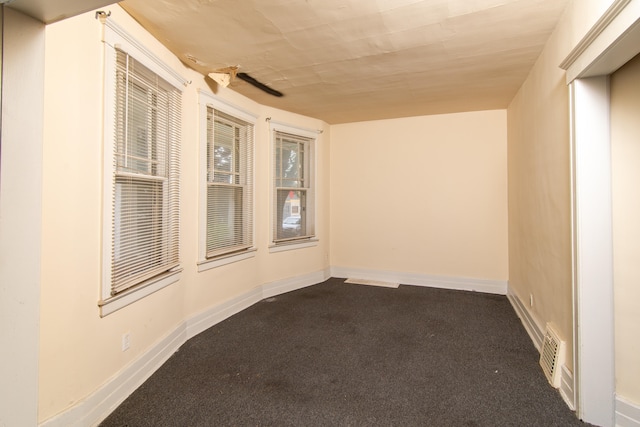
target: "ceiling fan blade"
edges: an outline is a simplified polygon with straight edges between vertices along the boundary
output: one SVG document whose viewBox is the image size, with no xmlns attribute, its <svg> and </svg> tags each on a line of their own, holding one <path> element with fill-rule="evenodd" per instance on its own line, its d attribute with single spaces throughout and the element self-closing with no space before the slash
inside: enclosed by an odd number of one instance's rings
<svg viewBox="0 0 640 427">
<path fill-rule="evenodd" d="M 277 97 L 282 97 L 283 93 L 269 87 L 262 83 L 245 73 L 239 72 L 236 76 L 240 79 L 262 90 L 267 93 Z"/>
</svg>

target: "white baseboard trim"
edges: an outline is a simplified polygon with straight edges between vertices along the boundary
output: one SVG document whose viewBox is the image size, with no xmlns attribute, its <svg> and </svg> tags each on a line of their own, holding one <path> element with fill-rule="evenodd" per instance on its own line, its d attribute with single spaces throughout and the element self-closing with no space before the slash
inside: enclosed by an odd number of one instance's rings
<svg viewBox="0 0 640 427">
<path fill-rule="evenodd" d="M 294 277 L 265 284 L 262 287 L 262 299 L 271 297 L 320 283 L 330 278 L 330 272 L 328 268 L 323 270 L 301 276 Z"/>
<path fill-rule="evenodd" d="M 45 421 L 39 426 L 48 427 L 80 427 L 97 425 L 101 421 L 159 368 L 186 340 L 185 328 L 184 323 L 162 339 L 152 348 L 124 368 L 93 393 L 64 412 Z"/>
<path fill-rule="evenodd" d="M 511 287 L 508 287 L 507 296 L 516 313 L 521 320 L 534 345 L 538 351 L 541 351 L 544 335 L 544 330 L 535 319 L 533 315 L 531 314 Z"/>
<path fill-rule="evenodd" d="M 96 426 L 102 421 L 123 401 L 159 368 L 182 345 L 189 339 L 212 326 L 265 298 L 320 283 L 329 278 L 329 269 L 319 271 L 301 276 L 283 279 L 262 285 L 229 300 L 216 305 L 182 322 L 174 330 L 152 347 L 124 368 L 93 393 L 64 412 L 40 423 L 39 427 L 75 427 Z"/>
<path fill-rule="evenodd" d="M 212 326 L 245 309 L 249 307 L 262 299 L 262 292 L 261 287 L 257 287 L 238 296 L 209 308 L 189 318 L 185 321 L 186 329 L 186 338 L 187 340 L 197 335 Z"/>
<path fill-rule="evenodd" d="M 574 381 L 573 376 L 571 371 L 563 365 L 561 368 L 561 383 L 559 389 L 560 394 L 563 399 L 569 408 L 573 411 L 575 411 L 575 404 Z"/>
<path fill-rule="evenodd" d="M 461 290 L 506 295 L 507 291 L 507 281 L 479 279 L 459 277 L 438 276 L 422 274 L 352 268 L 348 267 L 331 266 L 331 277 L 348 278 L 353 278 L 386 282 L 399 283 L 405 285 L 421 286 L 457 290 Z"/>
<path fill-rule="evenodd" d="M 516 294 L 513 288 L 508 286 L 507 297 L 531 339 L 538 352 L 541 352 L 545 330 L 539 323 L 523 302 L 521 298 Z M 572 372 L 564 365 L 561 368 L 561 381 L 559 389 L 559 393 L 568 407 L 575 412 L 575 383 Z"/>
<path fill-rule="evenodd" d="M 631 402 L 617 395 L 616 400 L 616 414 L 615 423 L 616 427 L 640 427 L 640 405 Z"/>
<path fill-rule="evenodd" d="M 264 299 L 317 284 L 329 279 L 328 269 L 299 276 L 279 280 L 265 284 L 225 302 L 210 308 L 188 319 L 186 322 L 187 340 L 218 323 Z"/>
</svg>

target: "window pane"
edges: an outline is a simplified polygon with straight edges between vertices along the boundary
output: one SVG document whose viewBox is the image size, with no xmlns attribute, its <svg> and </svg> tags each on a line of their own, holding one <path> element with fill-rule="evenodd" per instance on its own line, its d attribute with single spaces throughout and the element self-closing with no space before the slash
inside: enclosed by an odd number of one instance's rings
<svg viewBox="0 0 640 427">
<path fill-rule="evenodd" d="M 314 219 L 312 182 L 309 178 L 313 172 L 310 155 L 313 151 L 314 139 L 307 137 L 274 130 L 273 138 L 274 144 L 274 203 L 275 207 L 274 220 L 272 224 L 273 238 L 276 243 L 287 240 L 306 239 L 313 237 L 315 228 L 313 224 Z"/>
<path fill-rule="evenodd" d="M 214 177 L 213 181 L 223 183 L 236 184 L 240 184 L 240 128 L 235 124 L 224 119 L 217 117 L 215 121 L 213 142 L 214 146 Z"/>
<path fill-rule="evenodd" d="M 215 125 L 214 144 L 215 148 L 214 157 L 214 170 L 217 172 L 229 172 L 233 171 L 234 138 L 234 130 L 232 126 L 216 121 Z"/>
<path fill-rule="evenodd" d="M 167 114 L 169 108 L 167 92 L 161 88 L 151 88 L 130 80 L 126 85 L 127 89 L 120 100 L 119 119 L 124 133 L 118 135 L 116 159 L 118 171 L 146 174 L 154 176 L 166 176 L 166 168 L 162 161 L 166 154 L 165 150 L 159 148 L 159 144 L 165 143 L 168 137 L 166 133 L 166 119 L 158 119 L 159 114 Z"/>
<path fill-rule="evenodd" d="M 126 152 L 128 160 L 126 166 L 128 170 L 145 173 L 150 173 L 149 163 L 149 159 L 152 131 L 149 126 L 151 121 L 150 119 L 151 111 L 147 107 L 147 91 L 137 85 L 130 83 L 129 88 L 129 92 L 127 138 L 127 143 Z"/>
<path fill-rule="evenodd" d="M 111 294 L 115 295 L 140 283 L 170 270 L 179 263 L 179 150 L 181 93 L 175 88 L 123 51 L 116 49 L 115 126 L 115 174 L 113 179 L 112 224 Z"/>
<path fill-rule="evenodd" d="M 304 187 L 304 142 L 293 141 L 283 138 L 277 138 L 275 157 L 276 177 L 276 185 L 280 187 Z"/>
<path fill-rule="evenodd" d="M 228 114 L 207 106 L 207 136 L 208 170 L 205 253 L 207 259 L 251 247 L 253 243 L 252 206 L 253 199 L 252 184 L 252 158 L 253 126 Z"/>
<path fill-rule="evenodd" d="M 241 134 L 241 130 L 238 126 L 234 126 L 234 151 L 233 155 L 234 161 L 234 167 L 233 171 L 237 173 L 240 171 L 240 148 Z M 237 183 L 239 182 L 234 182 Z"/>
<path fill-rule="evenodd" d="M 306 190 L 289 190 L 277 189 L 277 215 L 276 240 L 307 236 L 306 226 Z"/>
<path fill-rule="evenodd" d="M 230 186 L 210 185 L 208 188 L 208 198 L 207 202 L 209 207 L 207 214 L 207 253 L 219 251 L 222 249 L 244 245 L 244 229 L 242 225 L 243 211 L 243 187 Z"/>
<path fill-rule="evenodd" d="M 294 179 L 300 177 L 300 159 L 298 153 L 298 144 L 284 141 L 282 145 L 283 174 L 283 179 Z"/>
<path fill-rule="evenodd" d="M 117 177 L 115 188 L 115 199 L 113 263 L 113 280 L 115 285 L 120 285 L 143 277 L 153 271 L 165 261 L 165 250 L 163 240 L 164 231 L 162 218 L 163 206 L 163 181 Z"/>
</svg>

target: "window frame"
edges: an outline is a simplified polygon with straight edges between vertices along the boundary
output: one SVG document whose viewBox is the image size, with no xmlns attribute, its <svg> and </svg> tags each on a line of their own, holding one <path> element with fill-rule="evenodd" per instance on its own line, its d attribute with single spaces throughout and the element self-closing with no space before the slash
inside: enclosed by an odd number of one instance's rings
<svg viewBox="0 0 640 427">
<path fill-rule="evenodd" d="M 199 150 L 199 173 L 198 177 L 199 187 L 199 228 L 198 259 L 197 264 L 199 273 L 208 270 L 254 257 L 256 253 L 256 185 L 255 174 L 256 142 L 256 125 L 258 116 L 203 90 L 199 90 L 199 139 L 200 143 Z M 252 188 L 251 202 L 252 208 L 251 216 L 252 230 L 251 246 L 236 252 L 225 253 L 207 258 L 207 189 L 209 184 L 208 179 L 208 154 L 207 113 L 208 107 L 253 126 L 253 132 L 249 156 L 253 163 L 250 167 L 253 171 L 250 181 Z"/>
<path fill-rule="evenodd" d="M 111 19 L 103 16 L 100 20 L 103 25 L 104 82 L 103 103 L 103 156 L 102 179 L 103 186 L 102 207 L 102 276 L 99 302 L 100 316 L 104 317 L 169 285 L 178 281 L 182 270 L 179 257 L 177 265 L 166 271 L 143 280 L 131 287 L 112 296 L 112 261 L 113 251 L 112 240 L 115 235 L 115 222 L 114 201 L 117 177 L 114 158 L 116 154 L 116 106 L 117 102 L 116 89 L 117 48 L 126 53 L 182 93 L 188 81 L 172 68 Z M 178 202 L 176 222 L 171 225 L 179 231 L 180 227 L 179 213 L 180 207 Z M 180 99 L 177 114 L 181 126 L 183 103 Z M 179 169 L 180 131 L 177 135 L 178 164 Z M 155 179 L 142 174 L 139 179 Z M 180 185 L 178 181 L 178 197 L 179 198 Z M 163 189 L 163 194 L 168 194 Z"/>
<path fill-rule="evenodd" d="M 271 120 L 270 121 L 270 189 L 271 193 L 270 200 L 270 242 L 269 249 L 270 253 L 300 249 L 307 247 L 317 246 L 319 240 L 317 236 L 317 178 L 316 174 L 317 168 L 317 149 L 319 132 Z M 276 179 L 276 146 L 278 133 L 288 134 L 295 137 L 307 139 L 309 145 L 306 150 L 307 158 L 305 162 L 309 170 L 304 173 L 304 179 L 308 181 L 308 185 L 304 188 L 307 200 L 307 211 L 306 218 L 307 226 L 312 226 L 313 232 L 305 236 L 288 239 L 277 239 L 276 232 L 276 223 L 278 216 L 276 211 L 278 203 L 277 198 L 277 192 Z"/>
</svg>

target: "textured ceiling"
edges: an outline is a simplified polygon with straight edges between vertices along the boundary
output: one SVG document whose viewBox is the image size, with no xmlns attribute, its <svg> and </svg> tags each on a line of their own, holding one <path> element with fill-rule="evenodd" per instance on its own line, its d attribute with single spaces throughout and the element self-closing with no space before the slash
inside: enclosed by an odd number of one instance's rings
<svg viewBox="0 0 640 427">
<path fill-rule="evenodd" d="M 368 120 L 465 111 L 506 108 L 530 70 L 569 0 L 126 0 L 119 4 L 188 65 L 205 75 L 232 65 L 285 95 L 280 98 L 269 95 L 237 78 L 230 83 L 231 88 L 262 104 L 322 119 L 331 124 Z"/>
</svg>

